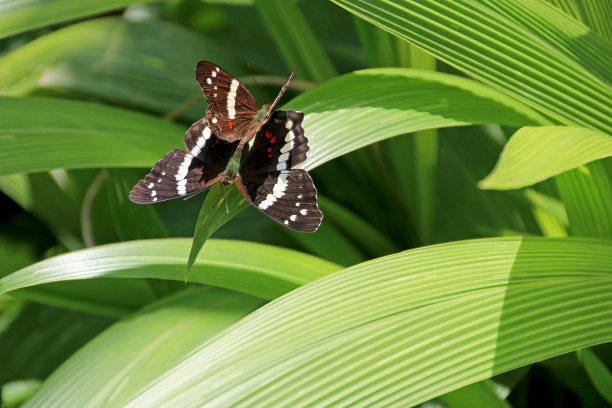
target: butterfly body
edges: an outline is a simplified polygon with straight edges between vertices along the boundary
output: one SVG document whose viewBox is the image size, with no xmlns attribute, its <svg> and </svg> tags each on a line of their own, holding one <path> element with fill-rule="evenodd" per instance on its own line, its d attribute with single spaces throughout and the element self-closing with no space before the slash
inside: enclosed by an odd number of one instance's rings
<svg viewBox="0 0 612 408">
<path fill-rule="evenodd" d="M 210 62 L 200 61 L 196 68 L 196 76 L 209 103 L 206 116 L 195 123 L 186 132 L 184 140 L 187 151 L 176 149 L 170 152 L 155 165 L 149 174 L 132 189 L 130 200 L 136 203 L 145 204 L 163 201 L 182 196 L 189 196 L 202 191 L 219 182 L 226 186 L 234 184 L 249 203 L 286 227 L 302 232 L 313 232 L 318 229 L 323 216 L 318 207 L 316 188 L 306 170 L 292 168 L 305 160 L 308 147 L 302 126 L 303 113 L 290 110 L 275 111 L 274 108 L 295 74 L 294 70 L 273 103 L 259 108 L 248 90 L 226 71 Z"/>
</svg>

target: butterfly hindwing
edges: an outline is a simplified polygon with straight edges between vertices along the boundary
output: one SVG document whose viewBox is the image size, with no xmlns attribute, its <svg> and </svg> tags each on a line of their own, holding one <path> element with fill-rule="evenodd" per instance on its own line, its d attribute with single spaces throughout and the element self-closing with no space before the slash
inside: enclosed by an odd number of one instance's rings
<svg viewBox="0 0 612 408">
<path fill-rule="evenodd" d="M 242 176 L 236 179 L 237 186 L 241 192 L 253 206 L 263 212 L 282 225 L 300 232 L 313 232 L 317 230 L 321 223 L 323 216 L 317 205 L 317 192 L 312 180 L 307 171 L 300 169 L 275 171 L 265 174 L 261 174 L 256 178 L 246 178 Z"/>
<path fill-rule="evenodd" d="M 240 140 L 247 131 L 258 110 L 256 102 L 248 90 L 234 77 L 218 65 L 208 61 L 199 61 L 196 67 L 196 78 L 202 89 L 209 107 L 207 115 L 213 132 L 221 139 L 231 142 Z"/>
<path fill-rule="evenodd" d="M 308 150 L 307 140 L 302 127 L 303 113 L 290 110 L 274 112 L 269 122 L 264 125 L 257 135 L 240 167 L 240 176 L 237 180 L 238 188 L 251 204 L 281 224 L 292 229 L 303 232 L 314 232 L 320 224 L 323 216 L 317 205 L 317 191 L 308 172 L 301 169 L 293 169 L 292 167 L 304 161 Z"/>
</svg>

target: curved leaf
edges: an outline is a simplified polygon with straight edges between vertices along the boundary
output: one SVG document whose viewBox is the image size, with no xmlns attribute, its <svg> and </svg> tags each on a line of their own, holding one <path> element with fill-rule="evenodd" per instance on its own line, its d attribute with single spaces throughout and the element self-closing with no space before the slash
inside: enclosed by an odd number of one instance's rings
<svg viewBox="0 0 612 408">
<path fill-rule="evenodd" d="M 201 288 L 187 290 L 152 304 L 135 314 L 111 327 L 79 351 L 44 382 L 49 388 L 61 390 L 61 395 L 53 396 L 53 402 L 47 400 L 43 389 L 24 406 L 41 406 L 49 403 L 68 406 L 75 395 L 79 395 L 85 406 L 122 406 L 123 402 L 132 398 L 137 391 L 184 358 L 202 343 L 258 307 L 264 302 L 260 299 L 216 288 Z M 112 356 L 105 354 L 110 349 L 114 350 Z M 65 383 L 66 375 L 74 380 Z M 150 358 L 153 354 L 164 358 Z M 129 384 L 124 381 L 130 377 Z"/>
<path fill-rule="evenodd" d="M 586 163 L 602 158 L 612 156 L 612 137 L 590 129 L 571 127 L 551 126 L 525 127 L 516 132 L 505 146 L 503 151 L 495 168 L 486 178 L 479 183 L 480 187 L 486 189 L 510 189 L 528 186 Z"/>
<path fill-rule="evenodd" d="M 304 123 L 311 149 L 303 168 L 313 168 L 338 156 L 383 139 L 421 129 L 491 122 L 513 125 L 546 124 L 545 119 L 527 107 L 472 81 L 444 74 L 403 69 L 372 69 L 343 76 L 310 91 L 291 102 L 290 106 L 307 112 Z M 168 151 L 180 145 L 185 129 L 144 115 L 94 104 L 41 98 L 0 98 L 0 174 L 49 170 L 54 168 L 129 167 L 150 167 Z"/>
<path fill-rule="evenodd" d="M 0 0 L 0 39 L 18 33 L 52 24 L 76 19 L 85 16 L 98 14 L 102 12 L 123 7 L 135 3 L 141 3 L 143 0 L 88 0 L 86 3 L 78 0 Z"/>
<path fill-rule="evenodd" d="M 359 71 L 339 77 L 301 95 L 288 103 L 287 107 L 305 112 L 304 125 L 311 149 L 306 160 L 300 167 L 310 169 L 344 154 L 370 144 L 395 136 L 420 130 L 480 123 L 495 123 L 516 126 L 531 124 L 548 124 L 547 120 L 539 114 L 522 104 L 474 81 L 441 73 L 400 68 L 383 68 Z"/>
<path fill-rule="evenodd" d="M 58 168 L 133 167 L 151 167 L 167 152 L 181 145 L 185 128 L 145 115 L 97 104 L 45 98 L 18 98 L 0 97 L 0 175 L 27 172 L 45 171 Z"/>
<path fill-rule="evenodd" d="M 457 388 L 533 362 L 612 339 L 612 242 L 584 239 L 508 238 L 458 242 L 411 250 L 367 262 L 320 279 L 268 304 L 211 340 L 201 342 L 190 354 L 155 378 L 147 375 L 146 382 L 118 370 L 113 380 L 122 383 L 134 397 L 129 401 L 121 401 L 121 406 L 267 406 L 340 405 L 411 406 Z M 48 401 L 51 406 L 82 406 L 88 397 L 78 392 L 65 392 L 78 381 L 78 389 L 97 390 L 97 372 L 105 367 L 97 363 L 89 369 L 91 356 L 86 347 L 48 383 L 44 384 L 35 401 Z M 137 340 L 148 344 L 149 330 L 144 326 L 137 332 L 127 325 L 116 332 L 129 344 Z M 116 353 L 115 347 L 97 347 L 93 350 L 97 361 L 103 361 L 107 352 Z M 102 406 L 116 392 L 114 388 L 96 394 Z M 140 352 L 134 359 L 127 355 L 123 363 L 127 368 L 136 360 L 147 358 Z M 180 325 L 184 318 L 175 314 L 173 324 Z"/>
<path fill-rule="evenodd" d="M 59 281 L 107 277 L 158 278 L 184 281 L 185 264 L 189 251 L 191 240 L 182 238 L 133 241 L 106 245 L 72 252 L 41 261 L 0 279 L 0 294 L 30 286 Z M 200 256 L 194 264 L 190 281 L 223 287 L 253 295 L 266 299 L 273 299 L 297 287 L 340 269 L 337 265 L 313 256 L 291 250 L 254 243 L 213 239 L 207 242 Z"/>
<path fill-rule="evenodd" d="M 386 0 L 332 0 L 337 4 L 364 19 L 414 44 L 475 78 L 491 85 L 564 124 L 586 127 L 612 134 L 612 87 L 609 82 L 612 72 L 612 45 L 591 32 L 583 25 L 547 3 L 534 0 L 493 0 L 485 2 L 470 0 L 403 0 L 390 2 Z"/>
<path fill-rule="evenodd" d="M 9 96 L 24 96 L 41 89 L 46 91 L 105 101 L 114 104 L 150 111 L 169 117 L 179 117 L 194 121 L 204 114 L 206 105 L 200 88 L 195 80 L 194 67 L 198 59 L 211 59 L 232 72 L 242 72 L 245 68 L 231 59 L 222 47 L 200 35 L 164 21 L 127 22 L 119 18 L 113 17 L 87 21 L 69 26 L 40 37 L 0 58 L 0 89 L 2 94 Z"/>
</svg>

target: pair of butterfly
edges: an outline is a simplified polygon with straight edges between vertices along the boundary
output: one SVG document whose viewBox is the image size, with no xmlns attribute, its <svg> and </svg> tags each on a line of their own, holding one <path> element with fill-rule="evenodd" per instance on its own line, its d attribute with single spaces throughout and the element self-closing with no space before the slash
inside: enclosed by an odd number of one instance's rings
<svg viewBox="0 0 612 408">
<path fill-rule="evenodd" d="M 285 83 L 273 103 L 259 109 L 252 95 L 236 78 L 215 64 L 207 61 L 199 61 L 196 67 L 196 78 L 202 89 L 209 106 L 205 117 L 193 124 L 185 134 L 184 141 L 187 151 L 176 149 L 168 153 L 156 164 L 148 175 L 134 186 L 129 197 L 133 203 L 148 204 L 199 193 L 220 181 L 226 186 L 235 183 L 238 189 L 249 203 L 284 226 L 300 232 L 315 232 L 324 218 L 317 205 L 317 192 L 308 171 L 292 168 L 305 160 L 309 147 L 302 127 L 303 113 L 291 110 L 274 110 L 295 75 L 295 68 Z"/>
</svg>

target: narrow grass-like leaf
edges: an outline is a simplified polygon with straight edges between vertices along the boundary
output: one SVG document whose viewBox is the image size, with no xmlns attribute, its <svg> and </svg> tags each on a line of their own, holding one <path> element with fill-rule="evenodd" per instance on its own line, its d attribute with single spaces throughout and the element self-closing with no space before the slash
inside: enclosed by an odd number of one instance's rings
<svg viewBox="0 0 612 408">
<path fill-rule="evenodd" d="M 193 266 L 189 281 L 223 287 L 257 296 L 266 299 L 273 299 L 297 287 L 340 269 L 338 265 L 313 256 L 290 250 L 266 245 L 245 242 L 213 239 L 207 241 L 202 253 Z M 191 243 L 189 238 L 134 241 L 106 245 L 73 252 L 41 261 L 0 279 L 0 294 L 30 286 L 59 281 L 108 277 L 157 278 L 184 281 L 185 264 Z"/>
<path fill-rule="evenodd" d="M 567 212 L 571 235 L 578 236 L 612 239 L 612 170 L 612 159 L 604 159 L 558 175 L 555 180 L 562 200 Z"/>
<path fill-rule="evenodd" d="M 456 242 L 407 251 L 367 262 L 320 279 L 270 303 L 209 342 L 201 342 L 181 361 L 153 379 L 139 384 L 142 388 L 130 401 L 121 401 L 127 407 L 172 406 L 279 406 L 326 405 L 411 406 L 464 386 L 527 364 L 612 339 L 612 242 L 589 239 L 507 238 Z M 90 373 L 79 370 L 57 377 L 37 395 L 64 407 L 83 405 L 82 394 L 66 391 L 65 387 L 77 386 L 81 389 L 97 389 L 88 383 L 97 380 L 93 367 Z M 76 366 L 90 366 L 88 354 L 71 363 Z M 102 360 L 116 348 L 108 347 L 93 354 Z M 114 380 L 132 384 L 131 377 L 118 375 Z M 129 358 L 122 363 L 129 367 L 133 359 Z M 145 336 L 141 341 L 151 344 Z"/>
<path fill-rule="evenodd" d="M 581 350 L 580 354 L 583 365 L 593 384 L 602 397 L 610 404 L 612 404 L 612 373 L 606 366 L 597 356 L 594 352 L 587 348 L 588 349 Z"/>
<path fill-rule="evenodd" d="M 48 379 L 40 390 L 25 406 L 53 405 L 67 407 L 72 405 L 76 397 L 81 405 L 113 407 L 122 406 L 137 394 L 139 390 L 175 364 L 183 359 L 203 342 L 212 337 L 262 304 L 262 300 L 252 297 L 215 288 L 201 288 L 186 291 L 153 304 L 111 327 L 78 352 Z M 113 349 L 112 357 L 106 353 Z M 65 378 L 73 379 L 66 383 Z M 49 390 L 55 395 L 50 397 Z"/>
<path fill-rule="evenodd" d="M 130 240 L 166 237 L 168 234 L 163 225 L 153 206 L 137 205 L 129 201 L 129 195 L 130 191 L 139 178 L 132 171 L 109 169 L 107 171 L 109 175 L 106 185 L 108 200 L 108 206 L 110 210 L 114 227 L 121 240 L 125 241 Z"/>
<path fill-rule="evenodd" d="M 0 175 L 50 170 L 56 168 L 87 168 L 120 166 L 125 167 L 151 167 L 167 152 L 182 145 L 182 136 L 185 132 L 185 128 L 149 116 L 107 106 L 88 103 L 46 98 L 18 98 L 0 97 Z"/>
<path fill-rule="evenodd" d="M 327 216 L 332 219 L 334 224 L 338 225 L 349 238 L 360 245 L 367 250 L 374 256 L 379 256 L 395 252 L 400 248 L 366 220 L 347 209 L 342 207 L 340 204 L 325 197 L 319 196 L 319 200 L 320 206 Z"/>
<path fill-rule="evenodd" d="M 474 81 L 441 73 L 397 68 L 382 68 L 360 71 L 337 78 L 301 95 L 289 103 L 287 107 L 305 112 L 304 126 L 311 148 L 307 161 L 300 166 L 310 169 L 334 158 L 364 146 L 390 137 L 425 129 L 465 125 L 473 123 L 497 123 L 516 126 L 531 124 L 548 124 L 547 120 L 531 109 L 501 94 Z"/>
<path fill-rule="evenodd" d="M 271 35 L 284 59 L 292 70 L 296 65 L 300 76 L 303 69 L 306 78 L 319 82 L 329 79 L 337 74 L 335 69 L 300 10 L 294 2 L 282 0 L 258 0 L 255 5 L 264 23 L 264 27 Z"/>
<path fill-rule="evenodd" d="M 195 228 L 194 235 L 185 271 L 185 281 L 187 281 L 192 267 L 196 259 L 207 239 L 220 227 L 240 212 L 248 207 L 248 202 L 244 199 L 235 186 L 231 186 L 229 189 L 218 184 L 209 190 L 199 213 Z"/>
<path fill-rule="evenodd" d="M 612 156 L 612 137 L 593 130 L 583 128 L 555 126 L 544 126 L 540 127 L 525 127 L 516 132 L 506 145 L 494 170 L 483 180 L 478 184 L 482 189 L 514 189 L 528 186 L 576 167 L 601 158 Z"/>
<path fill-rule="evenodd" d="M 28 0 L 24 1 L 4 0 L 0 0 L 0 38 L 2 38 L 18 33 L 53 24 L 76 19 L 81 17 L 98 14 L 110 10 L 117 9 L 135 3 L 139 3 L 143 0 L 89 0 L 85 3 L 78 0 Z"/>
<path fill-rule="evenodd" d="M 608 132 L 612 132 L 612 88 L 608 80 L 612 75 L 612 44 L 606 42 L 583 25 L 549 4 L 533 0 L 495 0 L 484 3 L 472 0 L 404 0 L 391 2 L 384 0 L 334 0 L 334 2 L 360 17 L 416 45 L 473 77 L 495 87 L 564 124 L 586 127 Z"/>
</svg>

